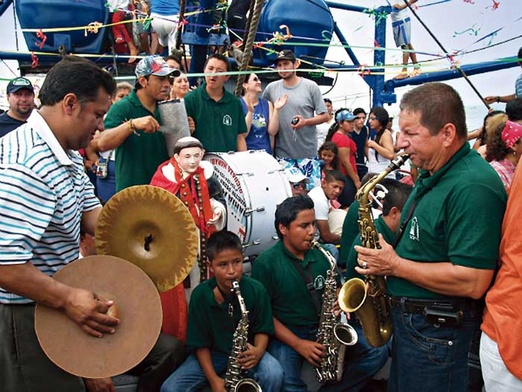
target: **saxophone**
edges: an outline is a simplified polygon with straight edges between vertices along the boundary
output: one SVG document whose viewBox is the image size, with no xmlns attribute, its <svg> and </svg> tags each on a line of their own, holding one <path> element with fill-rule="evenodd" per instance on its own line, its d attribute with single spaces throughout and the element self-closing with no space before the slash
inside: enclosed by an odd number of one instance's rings
<svg viewBox="0 0 522 392">
<path fill-rule="evenodd" d="M 239 283 L 238 281 L 232 281 L 232 290 L 236 295 L 238 299 L 241 311 L 241 318 L 233 335 L 232 348 L 225 376 L 225 387 L 228 392 L 247 392 L 251 391 L 256 392 L 263 392 L 260 386 L 254 379 L 248 378 L 243 378 L 242 373 L 241 366 L 238 361 L 239 355 L 247 349 L 248 331 L 248 311 L 241 293 Z"/>
<path fill-rule="evenodd" d="M 393 329 L 391 315 L 386 296 L 386 284 L 384 276 L 366 276 L 366 282 L 358 278 L 352 278 L 344 284 L 339 294 L 339 305 L 346 312 L 354 312 L 361 324 L 365 336 L 369 344 L 373 347 L 379 347 L 383 345 L 390 339 Z M 358 212 L 358 222 L 362 245 L 367 248 L 380 249 L 377 233 L 371 211 L 371 202 L 369 196 L 371 190 L 391 172 L 397 169 L 405 163 L 409 157 L 407 153 L 396 157 L 384 171 L 374 177 L 361 187 L 357 193 L 356 198 L 360 205 Z"/>
<path fill-rule="evenodd" d="M 331 253 L 322 248 L 316 241 L 312 241 L 312 246 L 320 250 L 330 263 L 331 266 L 327 273 L 324 292 L 322 298 L 322 305 L 319 326 L 317 334 L 317 342 L 323 344 L 326 348 L 326 352 L 319 365 L 315 370 L 317 379 L 320 383 L 333 381 L 337 382 L 341 380 L 344 368 L 344 358 L 346 346 L 355 345 L 358 339 L 356 331 L 348 324 L 340 322 L 340 317 L 336 317 L 333 311 L 334 306 L 337 301 L 337 275 L 336 267 L 337 263 Z"/>
</svg>

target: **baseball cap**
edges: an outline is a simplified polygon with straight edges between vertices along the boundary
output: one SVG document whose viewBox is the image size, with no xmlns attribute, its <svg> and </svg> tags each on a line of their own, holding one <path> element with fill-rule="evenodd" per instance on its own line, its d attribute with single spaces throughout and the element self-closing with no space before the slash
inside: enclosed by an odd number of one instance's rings
<svg viewBox="0 0 522 392">
<path fill-rule="evenodd" d="M 142 76 L 154 75 L 157 76 L 163 76 L 170 75 L 174 77 L 180 76 L 181 72 L 178 70 L 169 66 L 164 59 L 160 56 L 154 55 L 156 56 L 148 56 L 142 59 L 136 66 L 135 73 L 137 77 Z"/>
<path fill-rule="evenodd" d="M 22 89 L 26 89 L 34 93 L 34 89 L 32 83 L 27 78 L 21 77 L 17 77 L 19 78 L 12 79 L 8 84 L 6 91 L 8 93 L 13 93 L 18 91 Z"/>
<path fill-rule="evenodd" d="M 347 110 L 342 110 L 336 114 L 336 122 L 347 121 L 352 121 L 356 118 L 351 111 Z"/>
<path fill-rule="evenodd" d="M 292 62 L 295 62 L 297 59 L 294 53 L 290 50 L 283 50 L 279 52 L 276 59 L 275 59 L 274 63 L 276 63 L 281 60 L 288 60 Z"/>
<path fill-rule="evenodd" d="M 290 167 L 292 168 L 288 168 L 284 169 L 284 173 L 290 183 L 298 183 L 302 181 L 304 181 L 309 184 L 309 179 L 298 169 L 294 167 Z"/>
</svg>

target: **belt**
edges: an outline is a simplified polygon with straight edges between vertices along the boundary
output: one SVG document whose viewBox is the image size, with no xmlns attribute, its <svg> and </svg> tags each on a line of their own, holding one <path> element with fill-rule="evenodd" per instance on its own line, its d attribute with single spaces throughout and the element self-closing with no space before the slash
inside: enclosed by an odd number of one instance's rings
<svg viewBox="0 0 522 392">
<path fill-rule="evenodd" d="M 392 27 L 396 27 L 406 23 L 410 22 L 410 17 L 408 17 L 405 19 L 393 22 L 392 23 Z"/>
<path fill-rule="evenodd" d="M 389 297 L 389 303 L 391 308 L 401 310 L 402 312 L 424 314 L 425 310 L 434 307 L 446 308 L 451 309 L 456 309 L 464 311 L 475 311 L 480 309 L 480 301 L 469 299 L 459 298 L 451 299 L 453 298 L 445 299 L 412 299 L 404 297 Z"/>
</svg>

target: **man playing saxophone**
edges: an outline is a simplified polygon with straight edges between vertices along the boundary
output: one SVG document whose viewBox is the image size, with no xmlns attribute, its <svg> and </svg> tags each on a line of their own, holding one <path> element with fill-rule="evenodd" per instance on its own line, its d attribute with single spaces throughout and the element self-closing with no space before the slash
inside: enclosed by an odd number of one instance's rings
<svg viewBox="0 0 522 392">
<path fill-rule="evenodd" d="M 402 211 L 401 226 L 395 242 L 395 249 L 379 234 L 380 248 L 354 247 L 358 254 L 356 272 L 366 276 L 385 275 L 393 321 L 392 365 L 388 391 L 468 391 L 468 368 L 467 361 L 470 342 L 481 321 L 482 307 L 480 301 L 490 284 L 496 266 L 506 194 L 499 177 L 481 157 L 471 150 L 466 140 L 467 133 L 464 106 L 458 94 L 451 86 L 440 83 L 427 83 L 406 93 L 401 101 L 399 123 L 401 131 L 398 144 L 420 170 L 419 178 Z"/>
<path fill-rule="evenodd" d="M 194 290 L 190 300 L 187 345 L 193 352 L 187 359 L 162 385 L 161 392 L 178 392 L 198 391 L 207 386 L 211 387 L 213 392 L 225 392 L 225 375 L 230 367 L 229 361 L 236 350 L 233 338 L 236 327 L 244 315 L 238 297 L 232 292 L 233 282 L 238 281 L 248 314 L 248 329 L 246 337 L 242 337 L 241 341 L 248 340 L 247 349 L 236 357 L 237 363 L 231 365 L 235 368 L 239 368 L 256 381 L 264 391 L 280 391 L 284 372 L 280 365 L 265 349 L 274 330 L 272 314 L 269 299 L 265 289 L 259 282 L 243 275 L 243 262 L 242 245 L 237 235 L 227 231 L 219 231 L 210 236 L 207 243 L 207 255 L 213 277 L 197 286 Z"/>
<path fill-rule="evenodd" d="M 319 249 L 313 248 L 315 214 L 313 200 L 306 196 L 295 196 L 285 200 L 277 207 L 275 215 L 275 225 L 280 241 L 272 247 L 259 255 L 253 264 L 252 277 L 262 282 L 269 294 L 274 316 L 275 332 L 274 339 L 269 343 L 268 352 L 279 361 L 284 370 L 283 391 L 308 391 L 307 386 L 301 377 L 301 366 L 305 360 L 315 367 L 319 366 L 328 348 L 315 340 L 319 325 L 323 294 L 326 289 L 325 284 L 328 280 L 328 272 L 331 268 L 330 262 Z M 376 358 L 371 356 L 358 344 L 346 347 L 343 376 L 340 382 L 323 386 L 322 391 L 358 391 L 385 363 L 388 354 Z M 339 313 L 339 306 L 334 306 L 332 311 Z"/>
</svg>

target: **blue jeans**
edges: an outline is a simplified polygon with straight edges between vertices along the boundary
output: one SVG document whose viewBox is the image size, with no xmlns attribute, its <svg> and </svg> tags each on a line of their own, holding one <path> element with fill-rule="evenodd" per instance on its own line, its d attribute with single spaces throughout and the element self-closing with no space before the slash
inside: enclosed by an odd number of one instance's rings
<svg viewBox="0 0 522 392">
<path fill-rule="evenodd" d="M 340 382 L 333 384 L 327 384 L 322 387 L 320 391 L 327 392 L 339 392 L 343 391 L 356 392 L 360 391 L 380 369 L 384 366 L 388 359 L 389 355 L 389 343 L 379 347 L 375 348 L 369 345 L 365 337 L 361 325 L 356 321 L 350 321 L 350 325 L 356 330 L 358 337 L 358 341 L 355 345 L 346 347 L 345 355 L 343 376 Z"/>
<path fill-rule="evenodd" d="M 163 384 L 160 391 L 163 392 L 184 392 L 199 391 L 203 388 L 209 386 L 208 382 L 195 355 L 191 354 L 186 360 Z M 247 373 L 247 377 L 252 378 L 258 382 L 263 391 L 272 391 L 277 392 L 281 390 L 283 378 L 283 370 L 280 364 L 266 351 L 261 360 L 256 367 L 252 369 Z M 211 356 L 214 369 L 218 375 L 225 376 L 229 358 L 224 353 L 212 352 Z"/>
<path fill-rule="evenodd" d="M 320 389 L 323 391 L 357 391 L 363 388 L 368 380 L 379 371 L 386 362 L 388 355 L 388 347 L 373 348 L 368 345 L 359 326 L 355 326 L 359 339 L 357 345 L 346 347 L 343 377 L 339 383 L 333 384 L 326 384 Z M 304 359 L 294 350 L 285 344 L 275 338 L 269 346 L 268 350 L 279 362 L 283 368 L 284 372 L 284 380 L 283 391 L 288 392 L 300 391 L 307 392 L 307 387 L 301 378 L 301 369 Z M 315 340 L 317 329 L 304 327 L 300 328 L 292 327 L 290 330 L 297 336 L 303 339 L 311 340 Z"/>
<path fill-rule="evenodd" d="M 392 392 L 413 391 L 433 392 L 456 391 L 468 392 L 468 352 L 474 331 L 480 326 L 481 314 L 475 314 L 470 311 L 465 311 L 463 324 L 458 327 L 438 327 L 427 322 L 423 314 L 406 313 L 397 308 L 392 310 L 394 328 L 391 371 L 388 390 Z"/>
<path fill-rule="evenodd" d="M 108 201 L 116 192 L 116 181 L 115 166 L 115 162 L 111 160 L 107 160 L 107 178 L 96 177 L 96 181 L 97 193 L 99 199 L 104 203 Z M 100 158 L 100 162 L 105 161 L 104 158 Z"/>
</svg>

